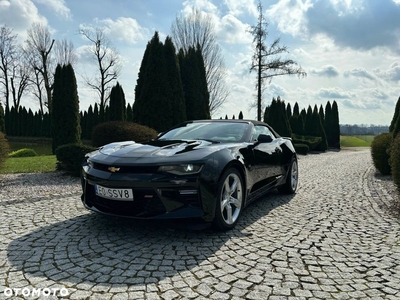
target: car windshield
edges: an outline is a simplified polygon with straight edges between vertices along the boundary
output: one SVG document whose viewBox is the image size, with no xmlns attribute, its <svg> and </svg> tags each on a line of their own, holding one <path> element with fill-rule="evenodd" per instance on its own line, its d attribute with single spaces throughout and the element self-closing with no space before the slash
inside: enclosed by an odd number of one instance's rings
<svg viewBox="0 0 400 300">
<path fill-rule="evenodd" d="M 241 142 L 245 140 L 247 135 L 248 129 L 249 124 L 244 122 L 243 123 L 237 122 L 195 122 L 184 124 L 180 127 L 175 128 L 163 134 L 159 139 L 162 140 L 205 140 L 213 142 Z"/>
</svg>

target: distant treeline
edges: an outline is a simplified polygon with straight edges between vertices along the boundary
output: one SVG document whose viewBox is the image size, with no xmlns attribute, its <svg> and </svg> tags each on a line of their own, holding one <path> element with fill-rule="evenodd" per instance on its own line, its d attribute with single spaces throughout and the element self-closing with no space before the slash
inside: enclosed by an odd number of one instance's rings
<svg viewBox="0 0 400 300">
<path fill-rule="evenodd" d="M 360 125 L 356 125 L 344 124 L 345 125 L 340 125 L 340 129 L 341 135 L 373 135 L 375 136 L 380 134 L 389 132 L 389 126 L 373 125 L 363 125 L 365 124 Z"/>
</svg>

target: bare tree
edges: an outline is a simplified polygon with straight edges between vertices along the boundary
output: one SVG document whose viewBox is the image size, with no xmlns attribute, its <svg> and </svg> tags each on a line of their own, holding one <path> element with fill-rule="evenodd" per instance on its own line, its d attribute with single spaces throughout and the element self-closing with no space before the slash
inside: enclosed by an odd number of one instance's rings
<svg viewBox="0 0 400 300">
<path fill-rule="evenodd" d="M 99 94 L 100 102 L 100 118 L 104 117 L 105 106 L 109 98 L 111 87 L 112 89 L 112 82 L 116 80 L 121 70 L 121 64 L 120 57 L 105 34 L 104 29 L 100 28 L 93 29 L 91 28 L 85 28 L 80 30 L 80 34 L 82 35 L 92 43 L 91 48 L 90 48 L 97 65 L 99 73 L 93 78 L 84 78 L 87 85 Z"/>
<path fill-rule="evenodd" d="M 55 52 L 56 64 L 62 65 L 66 65 L 71 64 L 73 67 L 77 62 L 77 57 L 76 53 L 74 49 L 74 46 L 72 42 L 65 39 L 64 39 L 60 41 L 56 41 L 55 46 Z"/>
<path fill-rule="evenodd" d="M 55 60 L 51 57 L 52 51 L 55 41 L 51 36 L 48 28 L 43 25 L 39 23 L 33 23 L 31 27 L 28 31 L 28 37 L 24 44 L 26 44 L 24 50 L 25 53 L 29 59 L 30 64 L 36 74 L 37 73 L 42 77 L 47 99 L 44 103 L 48 108 L 50 114 L 52 110 L 52 93 L 54 76 L 53 72 L 55 65 Z M 40 102 L 42 101 L 40 98 Z"/>
<path fill-rule="evenodd" d="M 285 59 L 278 55 L 288 52 L 287 46 L 279 46 L 280 38 L 274 40 L 270 47 L 266 45 L 266 39 L 268 35 L 267 29 L 268 25 L 263 15 L 263 10 L 260 0 L 258 6 L 258 13 L 259 13 L 257 25 L 251 27 L 249 31 L 253 37 L 254 52 L 251 65 L 250 72 L 256 71 L 257 75 L 257 80 L 256 84 L 257 96 L 256 104 L 257 108 L 257 119 L 261 122 L 262 108 L 262 95 L 266 78 L 270 84 L 273 77 L 284 75 L 298 75 L 299 77 L 303 77 L 307 75 L 305 71 L 294 61 L 290 59 Z"/>
<path fill-rule="evenodd" d="M 220 107 L 225 103 L 229 94 L 225 81 L 226 74 L 224 66 L 224 62 L 220 46 L 217 42 L 215 30 L 215 26 L 210 16 L 206 15 L 198 10 L 193 10 L 190 15 L 186 16 L 182 15 L 183 14 L 177 16 L 171 27 L 173 41 L 177 50 L 182 49 L 186 55 L 190 47 L 196 48 L 199 47 L 202 53 L 206 70 L 206 76 L 207 84 L 210 95 L 209 110 L 211 115 L 215 114 Z"/>
<path fill-rule="evenodd" d="M 32 70 L 33 72 L 33 76 L 29 79 L 30 83 L 29 88 L 30 86 L 30 90 L 32 93 L 37 99 L 39 103 L 39 106 L 42 117 L 45 114 L 44 109 L 45 106 L 43 100 L 43 92 L 44 94 L 43 87 L 43 78 L 39 72 L 38 70 Z"/>
<path fill-rule="evenodd" d="M 11 85 L 11 89 L 13 101 L 13 105 L 17 111 L 20 105 L 21 99 L 24 93 L 31 84 L 32 69 L 29 64 L 29 62 L 26 58 L 22 49 L 20 48 L 18 52 L 19 60 L 14 62 L 12 69 L 12 77 L 10 77 Z"/>
<path fill-rule="evenodd" d="M 13 34 L 12 30 L 7 25 L 3 25 L 0 29 L 0 81 L 3 86 L 3 91 L 5 98 L 5 104 L 6 108 L 9 108 L 10 88 L 10 74 L 12 71 L 12 67 L 16 59 L 17 45 L 16 40 L 18 36 Z"/>
</svg>

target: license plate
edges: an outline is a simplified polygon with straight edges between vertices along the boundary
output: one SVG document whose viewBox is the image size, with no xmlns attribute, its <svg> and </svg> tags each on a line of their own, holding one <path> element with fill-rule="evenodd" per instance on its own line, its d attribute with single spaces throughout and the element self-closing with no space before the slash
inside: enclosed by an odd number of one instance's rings
<svg viewBox="0 0 400 300">
<path fill-rule="evenodd" d="M 94 184 L 96 196 L 97 195 L 104 198 L 123 201 L 133 201 L 133 190 L 131 189 L 121 189 L 104 187 L 96 184 L 95 185 Z"/>
</svg>

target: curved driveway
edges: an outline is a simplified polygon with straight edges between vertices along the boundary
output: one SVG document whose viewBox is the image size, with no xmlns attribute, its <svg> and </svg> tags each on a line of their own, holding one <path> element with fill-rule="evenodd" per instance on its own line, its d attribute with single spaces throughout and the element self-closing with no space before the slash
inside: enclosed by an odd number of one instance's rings
<svg viewBox="0 0 400 300">
<path fill-rule="evenodd" d="M 358 151 L 330 152 L 299 157 L 300 187 L 296 196 L 282 196 L 276 193 L 271 193 L 245 210 L 237 227 L 228 233 L 216 233 L 209 229 L 197 230 L 172 222 L 159 223 L 143 222 L 101 216 L 84 210 L 77 194 L 17 200 L 0 199 L 0 298 L 15 297 L 17 292 L 32 296 L 33 290 L 54 291 L 56 297 L 40 295 L 46 299 L 61 297 L 73 299 L 322 299 L 400 299 L 400 221 L 389 212 L 393 196 L 393 185 L 384 177 L 376 176 L 368 148 Z M 63 294 L 57 294 L 55 289 L 63 289 Z"/>
</svg>

